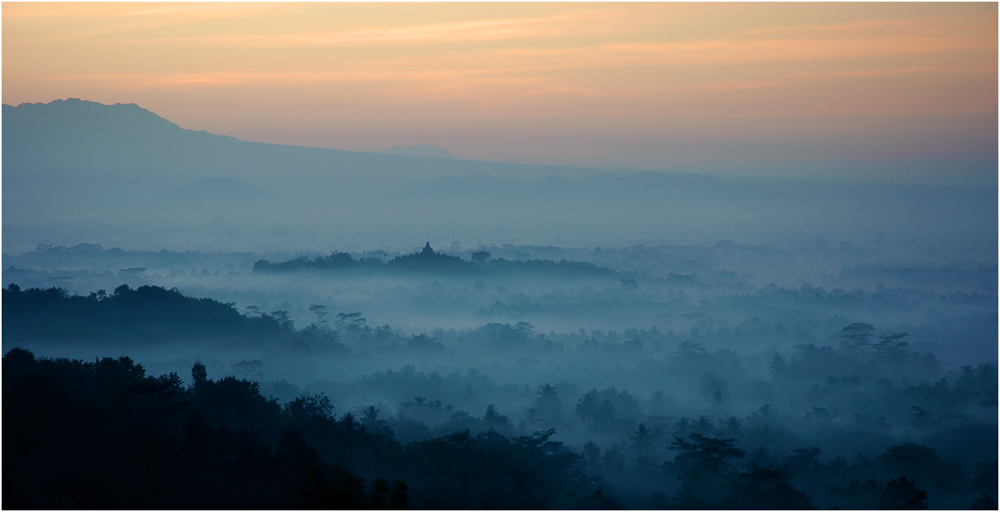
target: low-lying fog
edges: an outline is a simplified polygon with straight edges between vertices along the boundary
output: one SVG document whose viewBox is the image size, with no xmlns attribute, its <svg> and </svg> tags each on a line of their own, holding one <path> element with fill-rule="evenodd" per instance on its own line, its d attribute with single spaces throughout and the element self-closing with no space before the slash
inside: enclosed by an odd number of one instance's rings
<svg viewBox="0 0 1000 512">
<path fill-rule="evenodd" d="M 996 191 L 979 188 L 712 177 L 671 173 L 631 173 L 415 158 L 253 144 L 186 131 L 134 106 L 106 107 L 74 101 L 49 107 L 102 111 L 109 115 L 57 133 L 58 124 L 25 123 L 35 109 L 4 106 L 3 352 L 22 347 L 41 357 L 96 358 L 127 355 L 154 375 L 176 372 L 190 394 L 202 362 L 210 380 L 233 376 L 258 385 L 243 388 L 287 405 L 299 397 L 329 397 L 335 422 L 365 418 L 371 434 L 407 444 L 466 431 L 524 437 L 549 430 L 575 452 L 590 483 L 606 481 L 620 507 L 691 508 L 735 502 L 687 500 L 699 485 L 687 470 L 692 443 L 731 443 L 742 465 L 714 465 L 707 471 L 735 486 L 773 467 L 797 476 L 777 480 L 805 493 L 784 505 L 853 508 L 883 505 L 906 473 L 928 491 L 927 506 L 946 509 L 996 503 L 998 285 Z M 94 140 L 122 141 L 146 124 L 159 128 L 126 148 L 93 146 Z M 351 469 L 370 481 L 394 470 L 392 463 L 373 469 L 362 455 Z M 416 497 L 435 494 L 418 470 L 411 479 Z M 17 365 L 35 361 L 15 351 Z"/>
<path fill-rule="evenodd" d="M 339 414 L 375 409 L 400 442 L 416 441 L 467 429 L 512 435 L 555 427 L 555 438 L 574 448 L 619 453 L 639 424 L 665 439 L 697 431 L 731 437 L 778 454 L 813 445 L 828 459 L 878 451 L 904 441 L 922 443 L 969 464 L 980 460 L 982 446 L 996 452 L 997 262 L 873 240 L 866 243 L 815 243 L 794 249 L 746 245 L 725 241 L 710 245 L 571 248 L 543 246 L 414 247 L 412 251 L 373 250 L 351 254 L 151 252 L 104 248 L 94 245 L 44 247 L 18 254 L 4 254 L 4 351 L 23 346 L 42 356 L 84 359 L 127 354 L 155 375 L 174 372 L 186 379 L 196 361 L 205 364 L 212 379 L 230 375 L 258 382 L 261 393 L 287 402 L 303 395 L 326 394 Z M 170 324 L 189 321 L 175 303 L 183 296 L 228 303 L 238 318 L 260 318 L 285 329 L 271 338 L 248 331 L 246 340 L 218 326 L 218 334 L 170 334 Z M 123 300 L 116 333 L 73 329 L 75 321 L 43 306 L 10 316 L 33 288 L 64 288 L 70 301 L 99 308 Z M 655 489 L 612 473 L 602 473 L 630 506 L 649 506 L 644 497 Z M 129 303 L 147 285 L 169 289 Z M 661 447 L 656 456 L 669 461 L 669 452 Z"/>
<path fill-rule="evenodd" d="M 934 353 L 943 371 L 996 360 L 996 263 L 954 260 L 904 250 L 892 251 L 878 240 L 865 244 L 817 244 L 795 250 L 721 242 L 710 246 L 674 246 L 583 249 L 508 245 L 464 249 L 457 243 L 436 251 L 471 261 L 473 253 L 487 252 L 490 261 L 548 261 L 550 266 L 537 271 L 477 272 L 314 269 L 267 273 L 253 270 L 260 257 L 250 253 L 211 253 L 137 252 L 91 246 L 43 247 L 21 254 L 4 254 L 3 286 L 13 283 L 23 288 L 57 286 L 79 296 L 127 285 L 154 285 L 231 304 L 248 316 L 284 312 L 298 330 L 311 326 L 337 334 L 352 354 L 301 359 L 272 346 L 233 353 L 215 350 L 207 339 L 180 352 L 171 347 L 57 343 L 42 352 L 88 359 L 121 350 L 156 372 L 175 371 L 183 375 L 194 361 L 201 358 L 214 373 L 225 374 L 239 361 L 263 359 L 258 377 L 267 382 L 284 380 L 302 389 L 329 391 L 339 402 L 357 405 L 374 397 L 342 389 L 374 373 L 405 367 L 445 375 L 477 370 L 497 384 L 531 388 L 544 383 L 571 382 L 580 389 L 615 386 L 644 395 L 660 390 L 682 400 L 698 399 L 696 371 L 688 388 L 680 385 L 676 368 L 668 371 L 682 343 L 697 343 L 708 353 L 726 353 L 746 383 L 769 378 L 768 361 L 775 353 L 792 354 L 800 345 L 839 346 L 842 328 L 859 321 L 876 326 L 878 334 L 906 332 L 910 350 Z M 317 258 L 323 254 L 267 254 L 268 262 Z M 418 337 L 428 342 L 421 349 L 399 350 L 393 344 Z M 352 256 L 389 261 L 399 252 L 370 251 Z M 500 340 L 490 346 L 490 338 L 524 337 L 522 345 Z M 592 263 L 565 271 L 568 261 Z M 370 334 L 380 329 L 392 333 L 381 338 Z M 717 372 L 733 379 L 732 368 Z M 19 343 L 7 338 L 5 350 Z"/>
</svg>

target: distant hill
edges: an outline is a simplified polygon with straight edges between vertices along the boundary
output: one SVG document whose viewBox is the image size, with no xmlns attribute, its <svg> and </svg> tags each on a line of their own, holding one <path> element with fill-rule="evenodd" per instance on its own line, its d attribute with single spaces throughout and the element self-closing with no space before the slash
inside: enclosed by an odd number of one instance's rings
<svg viewBox="0 0 1000 512">
<path fill-rule="evenodd" d="M 17 127 L 18 132 L 4 135 L 4 144 L 13 144 L 6 150 L 17 151 L 25 149 L 23 143 L 43 144 L 48 141 L 37 137 L 39 130 L 45 130 L 49 133 L 48 142 L 64 142 L 68 139 L 95 144 L 133 144 L 140 143 L 151 135 L 162 137 L 172 137 L 189 130 L 183 130 L 177 125 L 135 104 L 120 104 L 109 105 L 73 98 L 56 100 L 47 104 L 39 103 L 25 103 L 18 106 L 3 105 L 4 124 Z M 207 132 L 191 132 L 203 134 Z"/>
<path fill-rule="evenodd" d="M 127 168 L 133 173 L 146 174 L 160 168 L 198 159 L 223 147 L 230 148 L 239 143 L 238 139 L 185 129 L 135 104 L 106 105 L 72 98 L 44 104 L 3 105 L 3 154 L 5 166 L 16 173 L 23 168 L 54 171 L 71 167 L 80 172 L 96 173 Z"/>
<path fill-rule="evenodd" d="M 457 157 L 443 148 L 433 145 L 421 144 L 412 146 L 404 146 L 398 145 L 391 148 L 379 151 L 379 153 L 385 154 L 417 157 L 445 159 L 457 159 Z"/>
<path fill-rule="evenodd" d="M 579 168 L 454 160 L 453 155 L 433 146 L 417 146 L 388 154 L 246 142 L 231 137 L 184 129 L 154 113 L 133 104 L 106 105 L 74 98 L 42 104 L 3 105 L 3 134 L 4 182 L 28 173 L 44 172 L 91 179 L 113 175 L 141 176 L 146 179 L 164 176 L 174 179 L 176 188 L 190 182 L 190 178 L 233 177 L 273 191 L 265 182 L 287 185 L 296 180 L 311 180 L 310 185 L 385 185 L 436 177 L 481 173 L 525 178 L 548 174 L 584 175 L 596 171 Z M 428 155 L 451 162 L 429 161 Z"/>
<path fill-rule="evenodd" d="M 181 189 L 165 194 L 164 198 L 177 201 L 193 201 L 205 203 L 219 203 L 223 204 L 244 203 L 250 204 L 262 201 L 269 201 L 277 199 L 276 195 L 264 190 L 241 181 L 229 178 L 207 178 L 196 182 Z"/>
<path fill-rule="evenodd" d="M 286 198 L 284 209 L 320 211 L 382 193 L 402 184 L 440 177 L 480 173 L 522 178 L 551 174 L 582 175 L 598 171 L 577 168 L 480 162 L 246 142 L 231 137 L 184 129 L 152 112 L 132 104 L 107 105 L 75 98 L 42 104 L 3 105 L 3 187 L 9 192 L 4 195 L 3 214 L 5 228 L 22 221 L 34 222 L 42 216 L 80 218 L 84 212 L 109 213 L 118 218 L 121 210 L 144 210 L 166 192 L 189 186 L 194 181 L 212 178 L 230 178 Z"/>
<path fill-rule="evenodd" d="M 993 188 L 958 187 L 714 176 L 675 172 L 613 172 L 605 169 L 501 163 L 461 160 L 434 146 L 417 146 L 372 153 L 245 142 L 235 138 L 185 129 L 137 105 L 110 105 L 69 98 L 45 104 L 3 105 L 3 249 L 22 252 L 42 243 L 71 246 L 83 242 L 223 251 L 362 246 L 449 241 L 593 246 L 636 243 L 717 241 L 723 239 L 761 243 L 787 238 L 844 240 L 882 236 L 933 241 L 949 248 L 968 241 L 995 254 L 997 231 L 997 194 Z M 227 224 L 213 227 L 205 220 L 223 216 Z"/>
<path fill-rule="evenodd" d="M 605 267 L 600 267 L 588 262 L 539 260 L 509 261 L 505 259 L 491 259 L 488 251 L 472 261 L 464 260 L 457 256 L 436 252 L 428 242 L 421 251 L 399 256 L 388 261 L 371 258 L 356 260 L 348 253 L 336 252 L 310 260 L 299 258 L 282 262 L 256 261 L 252 270 L 257 273 L 280 273 L 310 271 L 328 272 L 333 271 L 349 271 L 403 273 L 427 273 L 456 276 L 494 276 L 548 278 L 616 278 L 620 277 L 635 278 L 636 274 L 628 272 L 620 273 Z"/>
</svg>

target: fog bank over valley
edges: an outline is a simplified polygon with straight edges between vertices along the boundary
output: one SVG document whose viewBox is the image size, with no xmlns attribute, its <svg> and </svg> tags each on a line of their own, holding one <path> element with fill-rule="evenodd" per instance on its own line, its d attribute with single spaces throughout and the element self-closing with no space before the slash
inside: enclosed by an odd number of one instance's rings
<svg viewBox="0 0 1000 512">
<path fill-rule="evenodd" d="M 323 508 L 996 508 L 998 283 L 996 188 L 872 182 L 804 180 L 467 161 L 433 145 L 399 146 L 373 153 L 262 144 L 185 129 L 136 105 L 108 105 L 73 99 L 3 107 L 3 350 L 5 463 L 25 467 L 24 478 L 3 477 L 10 504 L 30 508 L 288 508 L 304 506 Z M 67 485 L 47 460 L 98 468 Z M 124 482 L 114 502 L 96 492 L 112 482 Z"/>
</svg>

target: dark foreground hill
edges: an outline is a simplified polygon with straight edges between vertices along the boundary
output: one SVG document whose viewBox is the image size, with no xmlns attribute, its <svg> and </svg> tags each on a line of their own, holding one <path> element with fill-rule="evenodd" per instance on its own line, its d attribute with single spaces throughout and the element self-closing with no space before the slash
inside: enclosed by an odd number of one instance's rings
<svg viewBox="0 0 1000 512">
<path fill-rule="evenodd" d="M 473 436 L 467 431 L 405 446 L 394 441 L 391 431 L 348 414 L 337 418 L 327 397 L 306 395 L 282 405 L 261 395 L 256 384 L 232 377 L 210 380 L 203 365 L 195 364 L 187 387 L 178 375 L 147 376 L 142 366 L 127 358 L 103 358 L 93 362 L 42 359 L 23 349 L 13 349 L 3 357 L 4 469 L 5 508 L 19 509 L 292 509 L 519 508 L 523 509 L 615 507 L 579 471 L 579 456 L 549 439 L 551 432 L 512 439 L 493 432 Z"/>
<path fill-rule="evenodd" d="M 674 458 L 655 465 L 649 455 L 663 434 L 640 423 L 625 445 L 602 450 L 590 442 L 580 454 L 552 440 L 553 430 L 518 436 L 506 436 L 491 428 L 473 435 L 468 429 L 421 441 L 401 443 L 373 405 L 360 414 L 334 414 L 334 406 L 326 396 L 305 394 L 284 404 L 262 395 L 256 383 L 231 377 L 211 380 L 202 364 L 193 364 L 188 385 L 177 373 L 153 377 L 129 357 L 99 358 L 93 362 L 40 358 L 28 351 L 15 348 L 3 356 L 3 487 L 7 509 L 281 509 L 300 508 L 349 509 L 422 508 L 555 509 L 623 508 L 614 496 L 620 493 L 638 508 L 812 509 L 814 492 L 828 506 L 856 509 L 927 509 L 929 498 L 984 509 L 996 508 L 996 459 L 967 467 L 927 446 L 904 441 L 875 456 L 864 454 L 823 464 L 818 448 L 800 448 L 779 459 L 760 448 L 749 453 L 721 429 L 713 434 L 691 432 L 701 427 L 695 421 L 669 443 Z M 481 421 L 460 410 L 453 415 L 499 427 L 509 421 L 490 406 Z M 613 489 L 598 474 L 626 473 L 635 484 Z M 599 408 L 585 398 L 577 409 Z M 764 422 L 777 413 L 763 408 Z M 420 424 L 417 415 L 402 421 Z M 744 429 L 735 421 L 732 433 Z"/>
<path fill-rule="evenodd" d="M 803 344 L 767 355 L 768 379 L 742 370 L 749 358 L 687 340 L 675 346 L 656 330 L 631 330 L 626 341 L 588 332 L 539 334 L 526 321 L 404 337 L 386 326 L 372 329 L 358 313 L 340 313 L 335 320 L 296 331 L 279 313 L 239 315 L 230 305 L 152 286 L 74 297 L 58 289 L 20 289 L 13 285 L 4 290 L 3 428 L 5 505 L 12 508 L 449 508 L 844 508 L 996 508 L 996 363 L 947 370 L 934 355 L 913 350 L 905 332 L 880 332 L 871 324 L 853 323 L 840 330 L 840 346 Z M 136 357 L 98 357 L 89 361 L 38 358 L 20 346 L 42 351 L 52 339 L 115 355 L 117 347 L 167 346 L 172 358 L 186 358 L 186 367 L 161 377 L 148 376 Z M 263 365 L 288 369 L 271 377 L 301 378 L 313 361 L 341 362 L 322 370 L 322 379 L 337 379 L 349 365 L 377 364 L 363 375 L 315 388 L 309 381 L 263 381 Z M 518 367 L 544 367 L 543 384 L 501 376 L 503 360 Z M 213 348 L 239 377 L 209 378 L 210 361 L 191 363 Z M 612 387 L 599 377 L 614 365 L 635 378 L 627 389 Z M 631 386 L 658 381 L 665 393 Z M 246 346 L 268 347 L 246 361 Z M 557 372 L 561 364 L 574 368 L 567 381 Z M 450 374 L 448 361 L 465 361 Z M 416 370 L 420 358 L 434 370 Z"/>
</svg>

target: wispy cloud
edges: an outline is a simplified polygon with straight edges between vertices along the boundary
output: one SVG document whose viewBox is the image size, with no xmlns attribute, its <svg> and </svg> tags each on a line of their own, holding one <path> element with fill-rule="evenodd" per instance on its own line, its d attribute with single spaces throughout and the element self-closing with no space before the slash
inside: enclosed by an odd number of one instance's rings
<svg viewBox="0 0 1000 512">
<path fill-rule="evenodd" d="M 739 35 L 759 37 L 802 35 L 814 36 L 818 34 L 835 37 L 857 37 L 866 35 L 881 35 L 903 33 L 941 34 L 948 33 L 956 35 L 975 30 L 989 31 L 997 26 L 996 20 L 985 16 L 961 15 L 882 19 L 859 19 L 836 23 L 804 24 L 789 26 L 755 27 L 741 30 Z"/>
<path fill-rule="evenodd" d="M 959 15 L 927 15 L 935 9 L 900 8 L 895 19 L 878 19 L 887 9 L 859 7 L 865 16 L 827 23 L 811 9 L 795 23 L 795 16 L 744 18 L 720 5 L 690 7 L 655 4 L 536 6 L 521 4 L 510 10 L 467 5 L 442 17 L 409 5 L 405 16 L 379 5 L 281 4 L 184 4 L 104 4 L 82 6 L 94 10 L 81 24 L 37 18 L 35 27 L 24 24 L 32 16 L 47 16 L 58 9 L 4 5 L 5 93 L 31 94 L 31 84 L 58 83 L 63 90 L 78 85 L 150 96 L 216 95 L 235 90 L 246 97 L 266 91 L 275 97 L 305 95 L 322 102 L 326 95 L 359 95 L 375 106 L 381 101 L 412 105 L 449 104 L 453 111 L 528 116 L 534 112 L 583 116 L 643 116 L 656 104 L 655 116 L 682 113 L 724 116 L 774 112 L 841 112 L 875 111 L 892 102 L 893 112 L 918 111 L 928 102 L 942 109 L 967 107 L 949 98 L 973 91 L 977 99 L 996 82 L 985 80 L 996 71 L 996 20 L 970 14 L 975 8 L 952 9 Z M 901 99 L 887 83 L 905 86 L 910 93 Z M 959 93 L 951 85 L 978 81 Z M 784 26 L 761 26 L 775 19 L 784 19 Z M 701 29 L 690 30 L 685 23 L 702 23 Z M 836 88 L 849 85 L 852 97 Z"/>
<path fill-rule="evenodd" d="M 793 26 L 757 27 L 741 30 L 740 34 L 748 36 L 787 36 L 791 34 L 843 33 L 854 33 L 873 32 L 884 33 L 888 31 L 907 29 L 913 29 L 921 24 L 921 20 L 913 19 L 861 19 L 838 23 L 797 25 Z"/>
<path fill-rule="evenodd" d="M 549 17 L 490 20 L 479 20 L 447 23 L 355 30 L 341 32 L 329 38 L 329 43 L 340 44 L 365 43 L 372 44 L 425 43 L 489 41 L 535 37 L 550 37 L 559 35 L 564 31 L 559 28 L 558 23 L 568 21 L 568 16 L 551 16 Z"/>
<path fill-rule="evenodd" d="M 145 36 L 126 38 L 99 38 L 79 41 L 83 44 L 154 44 L 289 47 L 347 45 L 389 46 L 404 44 L 447 44 L 561 37 L 581 29 L 573 24 L 595 20 L 599 16 L 595 10 L 582 10 L 548 16 L 456 21 L 452 22 L 341 30 L 327 30 L 303 34 L 297 33 L 262 33 L 226 35 L 200 34 L 185 36 Z M 173 11 L 153 9 L 137 12 L 145 15 Z M 86 38 L 96 34 L 90 33 L 79 33 L 77 38 Z"/>
<path fill-rule="evenodd" d="M 790 38 L 759 40 L 715 40 L 684 42 L 665 42 L 614 44 L 605 45 L 604 49 L 618 53 L 624 58 L 645 58 L 656 56 L 667 62 L 682 63 L 719 63 L 816 60 L 847 59 L 914 54 L 931 54 L 970 50 L 987 50 L 996 47 L 995 37 L 978 36 L 965 38 L 953 37 L 878 37 L 848 40 L 834 40 L 818 38 Z"/>
<path fill-rule="evenodd" d="M 842 69 L 823 71 L 793 72 L 784 74 L 783 77 L 794 78 L 818 78 L 890 76 L 933 73 L 938 72 L 960 72 L 961 70 L 953 68 L 947 70 L 940 68 L 925 66 L 915 66 L 917 67 L 895 68 L 859 69 Z"/>
</svg>

